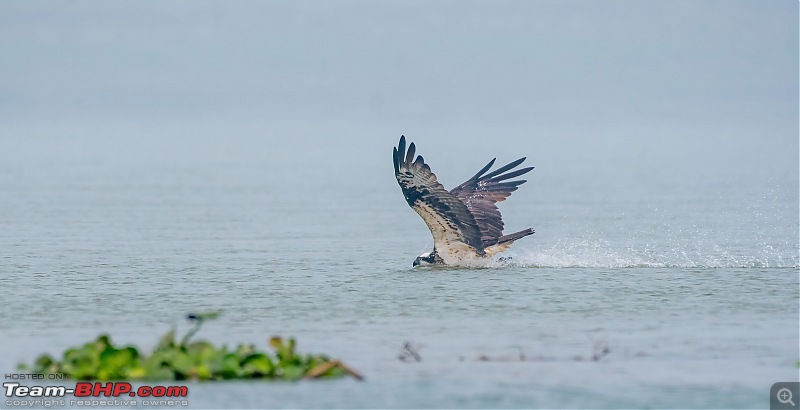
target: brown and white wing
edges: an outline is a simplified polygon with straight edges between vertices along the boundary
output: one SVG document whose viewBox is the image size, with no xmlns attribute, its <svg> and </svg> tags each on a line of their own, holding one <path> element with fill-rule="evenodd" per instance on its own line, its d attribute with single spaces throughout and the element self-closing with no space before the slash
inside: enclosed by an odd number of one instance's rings
<svg viewBox="0 0 800 410">
<path fill-rule="evenodd" d="M 407 152 L 405 136 L 401 136 L 398 147 L 394 147 L 393 154 L 395 175 L 409 206 L 422 217 L 432 234 L 436 251 L 446 264 L 452 264 L 465 259 L 483 255 L 484 252 L 480 229 L 465 203 L 453 194 L 445 190 L 424 160 L 422 156 L 415 156 L 415 146 L 413 142 L 408 146 Z"/>
<path fill-rule="evenodd" d="M 529 167 L 513 170 L 527 158 L 523 157 L 487 174 L 486 173 L 493 165 L 496 159 L 492 159 L 489 163 L 470 179 L 451 190 L 450 193 L 458 198 L 466 205 L 476 222 L 481 232 L 481 239 L 484 247 L 488 247 L 497 243 L 498 239 L 503 236 L 502 232 L 504 227 L 501 214 L 495 203 L 503 201 L 510 196 L 513 191 L 517 190 L 519 185 L 524 184 L 526 180 L 507 181 L 531 171 L 534 167 Z"/>
</svg>

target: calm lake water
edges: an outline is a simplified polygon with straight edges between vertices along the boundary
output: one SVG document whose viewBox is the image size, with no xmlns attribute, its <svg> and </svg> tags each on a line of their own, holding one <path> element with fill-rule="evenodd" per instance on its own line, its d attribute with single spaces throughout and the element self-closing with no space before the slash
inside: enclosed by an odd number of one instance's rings
<svg viewBox="0 0 800 410">
<path fill-rule="evenodd" d="M 359 408 L 765 408 L 772 383 L 798 380 L 798 186 L 796 138 L 786 152 L 773 149 L 787 139 L 702 132 L 703 138 L 673 130 L 645 138 L 632 131 L 579 142 L 572 137 L 592 130 L 562 130 L 537 137 L 496 138 L 496 147 L 457 147 L 457 137 L 408 134 L 447 188 L 462 182 L 495 155 L 507 162 L 525 154 L 535 168 L 522 188 L 501 206 L 508 231 L 534 226 L 536 234 L 513 245 L 511 262 L 482 269 L 411 269 L 413 258 L 432 245 L 424 223 L 407 206 L 393 177 L 390 152 L 400 133 L 383 130 L 310 136 L 298 132 L 255 137 L 195 138 L 188 133 L 158 137 L 122 137 L 112 128 L 108 137 L 73 134 L 68 138 L 4 134 L 0 175 L 0 370 L 6 372 L 46 351 L 55 354 L 107 331 L 115 341 L 150 348 L 172 325 L 186 331 L 185 313 L 222 308 L 223 316 L 205 326 L 197 336 L 221 343 L 265 343 L 271 335 L 296 336 L 300 350 L 336 356 L 367 376 L 364 382 L 346 380 L 292 383 L 237 382 L 189 385 L 191 408 L 332 407 Z M 401 345 L 407 340 L 419 346 L 421 363 L 398 361 Z M 591 361 L 597 345 L 607 346 L 610 352 L 599 361 Z"/>
</svg>

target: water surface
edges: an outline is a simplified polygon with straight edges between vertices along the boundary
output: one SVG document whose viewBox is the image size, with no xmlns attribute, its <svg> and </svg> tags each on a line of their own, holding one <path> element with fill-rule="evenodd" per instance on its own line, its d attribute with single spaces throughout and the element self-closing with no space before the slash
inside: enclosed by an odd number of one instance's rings
<svg viewBox="0 0 800 410">
<path fill-rule="evenodd" d="M 306 141 L 207 140 L 205 145 L 193 138 L 112 140 L 75 138 L 71 143 L 46 138 L 6 141 L 18 153 L 0 164 L 1 330 L 0 368 L 9 373 L 19 361 L 31 362 L 41 352 L 56 353 L 108 331 L 117 343 L 133 343 L 149 349 L 172 325 L 185 331 L 184 313 L 219 308 L 225 313 L 197 335 L 216 342 L 265 344 L 270 335 L 297 336 L 301 350 L 336 355 L 366 376 L 367 381 L 190 384 L 190 407 L 346 407 L 363 408 L 472 407 L 575 407 L 738 408 L 764 407 L 771 383 L 798 379 L 798 328 L 797 176 L 784 156 L 742 173 L 736 165 L 738 157 L 760 152 L 721 151 L 727 157 L 708 168 L 704 155 L 682 154 L 679 167 L 667 150 L 640 151 L 638 158 L 620 154 L 596 160 L 594 148 L 578 149 L 552 142 L 525 153 L 536 167 L 520 190 L 501 206 L 508 230 L 535 226 L 537 233 L 512 246 L 510 263 L 494 263 L 483 269 L 411 269 L 413 258 L 432 244 L 422 221 L 407 207 L 392 175 L 390 151 L 397 137 L 353 136 L 337 140 L 317 137 L 318 147 L 305 148 Z M 433 150 L 440 143 L 414 138 L 445 186 L 455 186 L 490 159 L 482 153 L 451 155 Z M 418 345 L 423 362 L 406 364 L 396 358 L 406 340 Z M 594 361 L 599 346 L 607 346 L 610 353 Z"/>
</svg>

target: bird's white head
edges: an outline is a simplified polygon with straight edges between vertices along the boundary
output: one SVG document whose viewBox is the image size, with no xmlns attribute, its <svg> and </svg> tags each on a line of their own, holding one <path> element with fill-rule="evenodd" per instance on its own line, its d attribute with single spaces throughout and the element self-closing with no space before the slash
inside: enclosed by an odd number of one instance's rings
<svg viewBox="0 0 800 410">
<path fill-rule="evenodd" d="M 417 257 L 413 263 L 413 267 L 420 266 L 427 266 L 431 265 L 440 264 L 437 260 L 438 256 L 434 251 L 432 252 L 427 252 L 422 254 Z"/>
</svg>

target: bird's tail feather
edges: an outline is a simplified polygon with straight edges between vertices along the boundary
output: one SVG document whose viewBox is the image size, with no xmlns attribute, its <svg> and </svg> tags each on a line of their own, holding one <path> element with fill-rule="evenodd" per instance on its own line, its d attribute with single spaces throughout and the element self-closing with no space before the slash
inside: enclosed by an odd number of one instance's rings
<svg viewBox="0 0 800 410">
<path fill-rule="evenodd" d="M 524 230 L 500 237 L 494 245 L 490 246 L 485 249 L 485 254 L 488 256 L 492 256 L 498 253 L 505 251 L 514 241 L 534 233 L 533 228 L 529 228 Z"/>
<path fill-rule="evenodd" d="M 524 237 L 535 233 L 534 228 L 527 228 L 527 229 L 503 236 L 497 239 L 497 244 L 503 244 L 507 242 L 512 242 L 519 239 Z"/>
</svg>

